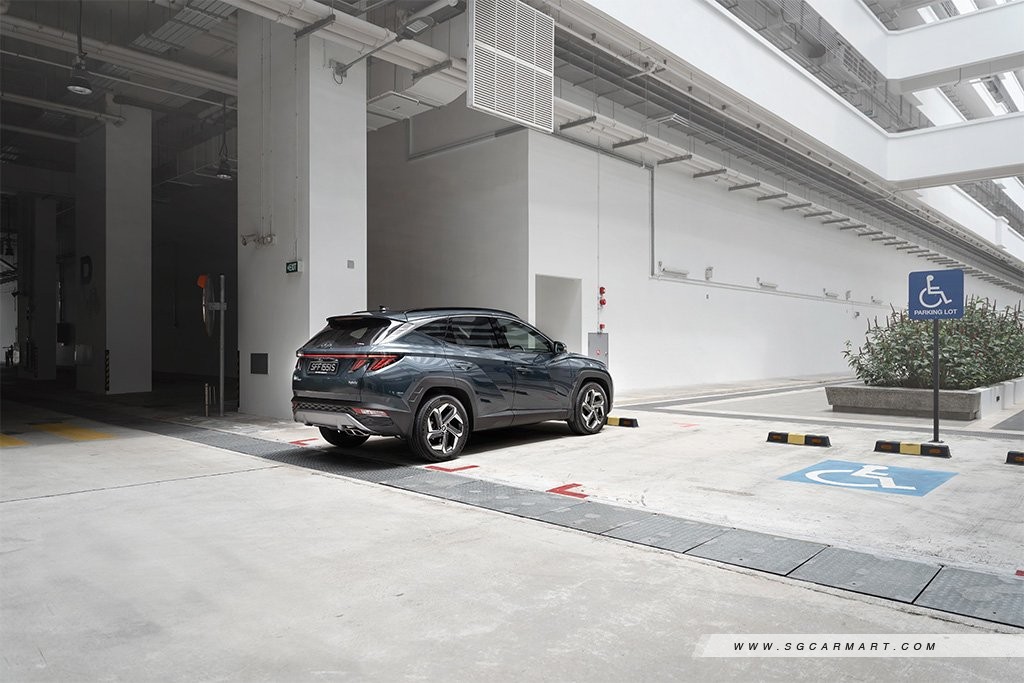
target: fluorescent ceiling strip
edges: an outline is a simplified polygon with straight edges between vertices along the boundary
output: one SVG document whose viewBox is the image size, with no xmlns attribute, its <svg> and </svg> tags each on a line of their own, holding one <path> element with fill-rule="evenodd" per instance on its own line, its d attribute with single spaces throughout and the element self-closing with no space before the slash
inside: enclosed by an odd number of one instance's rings
<svg viewBox="0 0 1024 683">
<path fill-rule="evenodd" d="M 940 20 L 934 10 L 930 7 L 925 7 L 917 10 L 919 14 L 926 24 L 936 22 Z"/>
</svg>

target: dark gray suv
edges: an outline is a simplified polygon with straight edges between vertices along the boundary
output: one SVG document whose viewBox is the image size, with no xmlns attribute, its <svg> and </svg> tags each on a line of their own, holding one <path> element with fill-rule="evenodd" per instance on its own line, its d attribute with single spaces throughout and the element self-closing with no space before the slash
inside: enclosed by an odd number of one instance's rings
<svg viewBox="0 0 1024 683">
<path fill-rule="evenodd" d="M 612 404 L 613 384 L 604 362 L 566 351 L 565 344 L 550 339 L 513 314 L 499 310 L 454 308 L 367 312 L 328 318 L 328 325 L 300 349 L 293 377 L 293 414 L 296 421 L 319 428 L 324 438 L 333 445 L 354 448 L 373 435 L 404 437 L 416 454 L 432 462 L 456 458 L 467 444 L 470 432 L 554 420 L 565 420 L 574 434 L 595 434 L 603 428 Z"/>
</svg>

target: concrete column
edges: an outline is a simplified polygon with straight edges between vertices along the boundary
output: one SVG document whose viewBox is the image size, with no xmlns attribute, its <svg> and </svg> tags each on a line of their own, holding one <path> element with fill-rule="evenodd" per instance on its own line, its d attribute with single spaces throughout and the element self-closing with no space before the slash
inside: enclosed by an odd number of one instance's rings
<svg viewBox="0 0 1024 683">
<path fill-rule="evenodd" d="M 312 35 L 296 41 L 291 29 L 243 12 L 238 21 L 239 144 L 238 225 L 240 412 L 286 418 L 290 417 L 291 379 L 297 348 L 325 324 L 325 317 L 366 308 L 366 171 L 365 64 L 351 67 L 342 83 L 336 83 L 330 61 L 348 63 L 359 54 Z M 286 262 L 301 261 L 300 272 L 286 273 Z"/>
<path fill-rule="evenodd" d="M 76 253 L 78 261 L 74 278 L 78 294 L 75 309 L 77 388 L 97 393 L 126 393 L 151 391 L 152 385 L 151 263 L 152 259 L 151 196 L 151 116 L 148 110 L 123 106 L 119 111 L 127 120 L 120 126 L 107 125 L 81 141 L 77 147 L 76 176 Z"/>
<path fill-rule="evenodd" d="M 56 236 L 56 200 L 52 197 L 43 197 L 35 195 L 21 195 L 18 202 L 20 219 L 19 248 L 18 344 L 22 352 L 21 373 L 26 379 L 53 380 L 56 376 L 56 293 L 57 289 Z"/>
</svg>

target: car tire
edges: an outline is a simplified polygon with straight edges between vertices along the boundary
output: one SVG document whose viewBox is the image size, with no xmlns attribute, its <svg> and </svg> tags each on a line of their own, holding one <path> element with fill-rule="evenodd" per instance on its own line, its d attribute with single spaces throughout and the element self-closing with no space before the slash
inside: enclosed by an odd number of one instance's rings
<svg viewBox="0 0 1024 683">
<path fill-rule="evenodd" d="M 356 435 L 350 434 L 324 427 L 320 427 L 319 429 L 322 436 L 326 441 L 336 447 L 349 448 L 354 448 L 359 446 L 365 442 L 369 437 L 365 435 Z"/>
<path fill-rule="evenodd" d="M 598 433 L 607 422 L 607 412 L 608 400 L 607 393 L 601 385 L 595 382 L 585 382 L 577 394 L 570 417 L 567 422 L 572 432 L 578 435 L 588 435 Z"/>
<path fill-rule="evenodd" d="M 423 459 L 433 462 L 441 462 L 453 459 L 459 456 L 469 439 L 470 426 L 466 410 L 460 400 L 451 395 L 441 394 L 429 398 L 421 404 L 417 414 L 409 444 L 414 453 Z"/>
</svg>

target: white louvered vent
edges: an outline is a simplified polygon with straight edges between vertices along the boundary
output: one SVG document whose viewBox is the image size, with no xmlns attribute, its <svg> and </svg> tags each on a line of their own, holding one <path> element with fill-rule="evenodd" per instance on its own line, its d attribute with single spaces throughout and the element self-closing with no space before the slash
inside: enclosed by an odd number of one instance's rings
<svg viewBox="0 0 1024 683">
<path fill-rule="evenodd" d="M 552 18 L 516 0 L 473 0 L 470 10 L 470 40 L 468 66 L 468 105 L 472 108 L 549 132 L 554 128 L 553 112 L 554 24 Z"/>
</svg>

